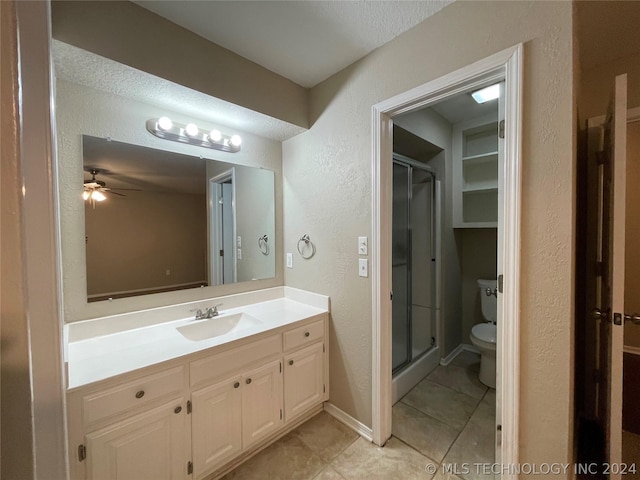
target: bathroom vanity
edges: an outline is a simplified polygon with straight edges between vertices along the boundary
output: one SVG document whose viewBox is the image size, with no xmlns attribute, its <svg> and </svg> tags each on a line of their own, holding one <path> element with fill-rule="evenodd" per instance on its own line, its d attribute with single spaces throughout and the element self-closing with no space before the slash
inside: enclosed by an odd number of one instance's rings
<svg viewBox="0 0 640 480">
<path fill-rule="evenodd" d="M 285 287 L 266 290 L 129 314 L 125 322 L 117 316 L 69 324 L 65 327 L 68 382 L 67 391 L 70 462 L 73 479 L 187 479 L 216 478 L 320 411 L 329 397 L 328 360 L 329 298 Z M 166 317 L 222 302 L 234 308 L 221 308 L 219 316 L 194 321 L 193 313 L 171 320 Z M 165 321 L 151 324 L 154 314 Z M 126 323 L 127 329 L 120 329 L 119 323 Z"/>
</svg>

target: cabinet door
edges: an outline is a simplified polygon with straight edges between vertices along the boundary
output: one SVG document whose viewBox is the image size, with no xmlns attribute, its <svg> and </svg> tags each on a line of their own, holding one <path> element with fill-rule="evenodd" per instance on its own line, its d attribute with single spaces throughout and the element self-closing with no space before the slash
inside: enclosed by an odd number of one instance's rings
<svg viewBox="0 0 640 480">
<path fill-rule="evenodd" d="M 87 461 L 87 479 L 92 480 L 168 480 L 183 479 L 187 478 L 188 445 L 186 434 L 186 414 L 183 399 L 178 399 L 164 405 L 86 435 Z"/>
<path fill-rule="evenodd" d="M 276 360 L 261 367 L 246 373 L 243 378 L 242 391 L 242 412 L 243 448 L 245 449 L 273 433 L 279 428 L 282 423 L 282 376 L 280 360 Z"/>
<path fill-rule="evenodd" d="M 284 399 L 285 407 L 285 419 L 288 421 L 309 408 L 322 402 L 324 397 L 324 386 L 323 343 L 318 343 L 285 357 Z"/>
<path fill-rule="evenodd" d="M 194 478 L 200 478 L 203 474 L 212 472 L 242 450 L 242 429 L 241 382 L 242 378 L 238 376 L 199 390 L 192 394 L 192 435 L 194 474 Z"/>
</svg>

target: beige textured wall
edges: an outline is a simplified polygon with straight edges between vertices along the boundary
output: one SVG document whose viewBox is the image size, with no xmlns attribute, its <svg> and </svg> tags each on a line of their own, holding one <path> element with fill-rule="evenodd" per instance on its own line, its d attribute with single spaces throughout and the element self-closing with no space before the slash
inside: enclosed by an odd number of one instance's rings
<svg viewBox="0 0 640 480">
<path fill-rule="evenodd" d="M 58 79 L 56 83 L 56 113 L 59 174 L 61 240 L 64 296 L 64 315 L 67 322 L 160 306 L 191 301 L 281 285 L 283 284 L 283 257 L 281 248 L 274 247 L 276 276 L 271 279 L 134 297 L 87 304 L 86 299 L 86 277 L 84 231 L 84 205 L 81 199 L 82 187 L 82 148 L 81 135 L 85 134 L 103 138 L 108 136 L 119 141 L 179 153 L 207 158 L 246 166 L 263 167 L 275 172 L 275 230 L 277 239 L 282 238 L 282 148 L 281 143 L 244 132 L 238 132 L 243 138 L 242 151 L 234 154 L 216 151 L 159 139 L 146 131 L 145 124 L 147 119 L 169 114 L 176 122 L 185 123 L 196 120 L 205 129 L 219 128 L 222 132 L 227 130 L 224 125 L 217 125 L 191 118 L 148 104 L 121 97 Z"/>
<path fill-rule="evenodd" d="M 628 108 L 640 107 L 640 52 L 635 55 L 624 57 L 582 72 L 581 81 L 581 91 L 578 105 L 578 109 L 581 125 L 585 125 L 586 119 L 605 114 L 613 88 L 615 76 L 625 73 L 628 75 Z"/>
<path fill-rule="evenodd" d="M 524 42 L 523 153 L 521 272 L 520 460 L 528 462 L 569 462 L 572 448 L 572 356 L 574 181 L 574 145 L 572 4 L 567 2 L 455 2 L 424 22 L 311 90 L 312 129 L 283 143 L 285 211 L 285 250 L 295 252 L 295 243 L 302 233 L 309 233 L 319 252 L 307 262 L 295 254 L 294 269 L 286 271 L 285 284 L 332 296 L 331 401 L 363 423 L 371 426 L 371 280 L 357 277 L 357 235 L 371 235 L 371 108 L 374 104 L 520 42 Z"/>
<path fill-rule="evenodd" d="M 206 196 L 202 194 L 188 194 L 146 191 L 129 191 L 126 198 L 107 195 L 107 201 L 96 203 L 94 209 L 89 201 L 85 203 L 85 223 L 87 271 L 87 292 L 88 296 L 147 289 L 151 290 L 167 286 L 207 281 L 207 267 Z"/>
<path fill-rule="evenodd" d="M 238 281 L 249 281 L 253 279 L 268 278 L 274 276 L 275 234 L 273 224 L 270 219 L 274 218 L 275 210 L 273 184 L 273 172 L 262 169 L 236 168 L 236 203 L 237 235 L 242 238 L 242 258 L 237 261 L 237 275 Z M 258 243 L 258 238 L 266 234 L 270 242 L 268 255 L 262 255 Z"/>
<path fill-rule="evenodd" d="M 457 232 L 461 239 L 462 248 L 460 253 L 461 257 L 462 285 L 462 293 L 461 297 L 462 307 L 462 343 L 471 344 L 470 337 L 471 330 L 474 325 L 485 321 L 481 312 L 481 304 L 482 296 L 486 294 L 478 290 L 477 279 L 493 279 L 497 278 L 496 268 L 497 264 L 497 229 L 461 229 Z"/>
<path fill-rule="evenodd" d="M 302 127 L 308 127 L 307 89 L 195 34 L 131 2 L 125 1 L 53 1 L 52 6 L 53 37 L 59 40 L 207 94 Z"/>
<path fill-rule="evenodd" d="M 0 428 L 1 434 L 0 455 L 0 478 L 31 478 L 33 473 L 32 436 L 33 432 L 30 407 L 31 400 L 28 327 L 24 283 L 24 265 L 20 186 L 22 182 L 19 164 L 19 114 L 17 102 L 18 89 L 17 52 L 15 10 L 13 2 L 0 2 L 0 53 L 2 60 L 0 74 L 0 136 L 1 178 L 0 197 L 1 266 L 0 273 L 0 344 L 1 348 L 0 391 Z"/>
</svg>

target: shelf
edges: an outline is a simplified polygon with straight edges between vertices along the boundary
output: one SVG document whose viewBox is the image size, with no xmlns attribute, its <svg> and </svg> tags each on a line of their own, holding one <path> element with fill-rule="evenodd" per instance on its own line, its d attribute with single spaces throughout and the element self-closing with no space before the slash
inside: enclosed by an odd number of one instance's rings
<svg viewBox="0 0 640 480">
<path fill-rule="evenodd" d="M 466 164 L 483 163 L 493 161 L 497 161 L 498 155 L 498 151 L 490 152 L 471 156 L 462 157 L 462 161 Z"/>
<path fill-rule="evenodd" d="M 466 188 L 463 190 L 463 194 L 468 194 L 489 193 L 497 193 L 498 189 L 497 185 L 493 186 L 485 186 L 487 187 L 482 186 L 474 188 Z"/>
<path fill-rule="evenodd" d="M 499 168 L 497 111 L 479 118 L 470 119 L 455 125 L 452 130 L 453 140 L 452 144 L 453 156 L 453 178 L 452 182 L 453 194 L 453 228 L 496 228 L 498 218 L 498 201 L 499 191 L 498 186 Z"/>
<path fill-rule="evenodd" d="M 463 216 L 463 223 L 488 223 L 497 222 L 497 214 L 498 192 L 498 188 L 487 188 L 487 189 L 464 191 L 462 196 Z"/>
</svg>

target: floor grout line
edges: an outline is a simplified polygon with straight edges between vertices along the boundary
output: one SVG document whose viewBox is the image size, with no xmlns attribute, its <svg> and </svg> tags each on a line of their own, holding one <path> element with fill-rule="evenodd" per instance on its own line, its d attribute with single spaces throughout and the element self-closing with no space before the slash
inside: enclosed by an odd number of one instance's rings
<svg viewBox="0 0 640 480">
<path fill-rule="evenodd" d="M 491 390 L 487 386 L 482 396 L 478 399 L 475 398 L 465 393 L 430 379 L 428 374 L 412 389 L 402 398 L 398 401 L 405 405 L 416 410 L 421 413 L 450 427 L 458 431 L 456 436 L 449 446 L 441 461 L 437 462 L 431 459 L 427 456 L 405 441 L 395 436 L 398 440 L 431 461 L 433 463 L 437 465 L 437 470 L 439 471 L 452 448 L 456 443 L 469 424 L 473 416 L 477 411 L 489 392 Z M 473 410 L 467 419 L 463 427 L 459 430 L 445 422 L 432 416 L 416 407 L 403 401 L 417 386 L 425 380 L 456 393 L 462 394 L 477 401 Z M 465 368 L 463 367 L 455 367 L 458 368 Z"/>
</svg>

